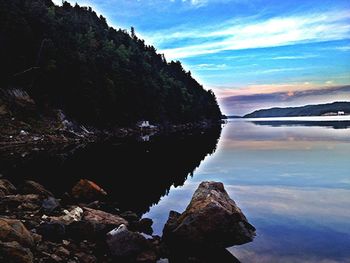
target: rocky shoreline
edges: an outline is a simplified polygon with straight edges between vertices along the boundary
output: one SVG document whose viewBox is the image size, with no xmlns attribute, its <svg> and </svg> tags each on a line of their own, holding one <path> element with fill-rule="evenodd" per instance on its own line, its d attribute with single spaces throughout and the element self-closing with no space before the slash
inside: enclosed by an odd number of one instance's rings
<svg viewBox="0 0 350 263">
<path fill-rule="evenodd" d="M 169 218 L 163 230 L 163 237 L 153 235 L 152 224 L 152 219 L 140 217 L 131 211 L 120 211 L 114 202 L 102 188 L 92 181 L 82 179 L 68 192 L 57 198 L 48 190 L 38 183 L 33 181 L 26 181 L 19 185 L 14 186 L 9 180 L 0 178 L 0 262 L 16 263 L 55 262 L 83 263 L 108 262 L 215 262 L 220 258 L 220 262 L 239 262 L 231 254 L 226 251 L 225 247 L 242 244 L 252 241 L 255 235 L 255 229 L 247 220 L 241 211 L 229 197 L 221 183 L 209 182 L 202 182 L 194 194 L 191 202 L 184 213 L 170 212 Z"/>
<path fill-rule="evenodd" d="M 87 127 L 80 125 L 74 125 L 62 128 L 57 128 L 58 124 L 56 123 L 46 123 L 45 125 L 51 126 L 49 128 L 44 126 L 39 129 L 35 129 L 30 125 L 24 125 L 28 128 L 23 128 L 23 123 L 20 123 L 11 128 L 9 124 L 6 130 L 0 128 L 0 148 L 3 149 L 27 145 L 33 146 L 58 145 L 70 145 L 87 143 L 110 140 L 111 139 L 134 138 L 143 141 L 148 141 L 151 136 L 162 134 L 168 134 L 180 132 L 187 132 L 205 130 L 209 129 L 221 124 L 220 122 L 208 120 L 181 124 L 159 124 L 151 128 L 140 128 L 136 126 L 122 127 L 117 127 L 106 129 L 100 129 L 93 127 Z M 16 120 L 4 120 L 0 119 L 3 123 L 14 122 Z"/>
<path fill-rule="evenodd" d="M 15 89 L 7 91 L 0 91 L 0 149 L 5 148 L 10 148 L 25 145 L 37 146 L 48 145 L 71 144 L 79 144 L 107 140 L 113 138 L 123 138 L 134 137 L 143 140 L 148 140 L 150 136 L 157 134 L 180 132 L 190 132 L 194 130 L 203 130 L 211 128 L 220 124 L 220 120 L 212 120 L 208 119 L 184 123 L 154 123 L 151 125 L 146 121 L 149 125 L 144 128 L 136 123 L 123 126 L 109 126 L 104 128 L 85 125 L 70 118 L 60 109 L 39 109 L 34 100 L 30 97 L 28 93 L 22 89 Z"/>
</svg>

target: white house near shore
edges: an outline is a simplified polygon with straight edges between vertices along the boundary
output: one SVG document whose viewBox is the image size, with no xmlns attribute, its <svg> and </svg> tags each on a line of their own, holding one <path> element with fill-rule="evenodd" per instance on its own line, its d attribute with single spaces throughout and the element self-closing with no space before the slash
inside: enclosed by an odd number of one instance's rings
<svg viewBox="0 0 350 263">
<path fill-rule="evenodd" d="M 144 120 L 137 122 L 136 126 L 141 129 L 153 129 L 157 127 L 154 125 L 152 125 L 148 122 L 150 121 Z"/>
<path fill-rule="evenodd" d="M 338 115 L 345 115 L 345 112 L 343 111 L 338 111 Z"/>
<path fill-rule="evenodd" d="M 139 121 L 137 124 L 138 127 L 141 128 L 146 128 L 150 127 L 149 121 L 144 121 L 146 120 L 142 121 Z"/>
</svg>

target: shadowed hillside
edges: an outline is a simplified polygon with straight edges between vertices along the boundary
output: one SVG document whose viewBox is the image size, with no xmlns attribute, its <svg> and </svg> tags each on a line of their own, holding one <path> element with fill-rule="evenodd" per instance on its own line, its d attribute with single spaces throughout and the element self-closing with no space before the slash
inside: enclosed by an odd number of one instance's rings
<svg viewBox="0 0 350 263">
<path fill-rule="evenodd" d="M 186 72 L 179 61 L 167 62 L 163 55 L 157 53 L 155 47 L 147 45 L 137 37 L 132 27 L 130 35 L 126 30 L 110 28 L 104 17 L 98 15 L 89 7 L 72 6 L 66 2 L 61 6 L 54 5 L 51 0 L 0 0 L 0 41 L 2 77 L 0 81 L 0 90 L 23 90 L 34 100 L 40 114 L 45 114 L 52 109 L 60 109 L 71 118 L 79 122 L 97 126 L 128 125 L 144 118 L 157 123 L 182 123 L 207 119 L 219 119 L 221 115 L 215 96 L 212 91 L 207 91 L 192 77 L 190 72 Z M 16 114 L 1 106 L 5 99 L 0 97 L 1 114 Z"/>
</svg>

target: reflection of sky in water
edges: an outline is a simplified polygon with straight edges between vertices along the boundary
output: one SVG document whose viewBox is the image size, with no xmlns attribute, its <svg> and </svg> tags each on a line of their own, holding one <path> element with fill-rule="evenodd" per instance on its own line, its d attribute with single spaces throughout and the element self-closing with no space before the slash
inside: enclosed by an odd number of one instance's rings
<svg viewBox="0 0 350 263">
<path fill-rule="evenodd" d="M 228 123 L 224 129 L 216 153 L 208 157 L 181 188 L 172 188 L 168 196 L 162 198 L 159 204 L 151 208 L 150 212 L 145 215 L 154 219 L 155 233 L 160 234 L 170 210 L 183 211 L 189 202 L 193 192 L 201 181 L 208 180 L 222 181 L 230 195 L 242 209 L 251 223 L 257 228 L 257 238 L 251 243 L 229 249 L 243 262 L 350 262 L 350 129 L 335 129 L 324 127 L 285 126 L 281 127 L 259 126 L 252 123 L 236 120 Z"/>
</svg>

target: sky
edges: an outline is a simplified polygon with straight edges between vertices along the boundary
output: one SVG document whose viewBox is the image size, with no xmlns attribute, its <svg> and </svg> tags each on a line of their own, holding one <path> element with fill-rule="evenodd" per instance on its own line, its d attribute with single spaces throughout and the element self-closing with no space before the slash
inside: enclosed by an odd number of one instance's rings
<svg viewBox="0 0 350 263">
<path fill-rule="evenodd" d="M 336 101 L 350 101 L 350 0 L 344 0 L 174 0 L 78 0 L 68 2 L 91 7 L 99 14 L 103 15 L 111 26 L 128 30 L 133 26 L 139 38 L 145 39 L 146 43 L 154 45 L 159 53 L 164 53 L 167 60 L 180 60 L 186 70 L 191 71 L 193 77 L 207 89 L 211 89 L 215 92 L 224 115 L 243 115 L 257 109 L 275 107 L 299 106 L 307 104 L 326 103 Z M 54 0 L 58 5 L 62 0 Z"/>
</svg>

